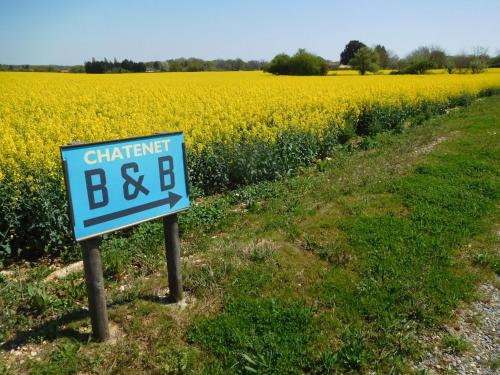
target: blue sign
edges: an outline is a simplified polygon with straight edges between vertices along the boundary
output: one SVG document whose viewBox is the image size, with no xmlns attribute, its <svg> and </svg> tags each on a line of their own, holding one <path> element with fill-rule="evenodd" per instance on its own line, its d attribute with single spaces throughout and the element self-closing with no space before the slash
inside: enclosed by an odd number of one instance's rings
<svg viewBox="0 0 500 375">
<path fill-rule="evenodd" d="M 70 212 L 75 240 L 80 241 L 106 233 L 184 210 L 189 209 L 189 198 L 184 136 L 182 132 L 96 143 L 76 144 L 60 147 L 70 205 Z"/>
</svg>

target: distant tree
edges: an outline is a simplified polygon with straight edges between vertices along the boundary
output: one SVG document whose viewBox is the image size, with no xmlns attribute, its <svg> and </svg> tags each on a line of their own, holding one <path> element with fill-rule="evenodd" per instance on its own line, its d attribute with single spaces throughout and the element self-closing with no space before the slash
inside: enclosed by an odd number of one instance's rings
<svg viewBox="0 0 500 375">
<path fill-rule="evenodd" d="M 445 67 L 447 62 L 447 58 L 446 53 L 444 50 L 439 47 L 431 47 L 429 57 L 429 61 L 435 69 L 440 69 Z"/>
<path fill-rule="evenodd" d="M 446 54 L 441 48 L 433 46 L 430 47 L 422 46 L 412 51 L 402 62 L 399 73 L 406 74 L 423 74 L 429 69 L 446 67 Z"/>
<path fill-rule="evenodd" d="M 499 54 L 496 56 L 491 58 L 489 63 L 489 67 L 496 67 L 496 68 L 500 67 L 500 54 Z"/>
<path fill-rule="evenodd" d="M 385 47 L 379 44 L 374 47 L 374 51 L 377 53 L 378 57 L 379 64 L 381 69 L 386 69 L 389 67 L 390 61 L 390 57 L 388 52 Z"/>
<path fill-rule="evenodd" d="M 178 72 L 182 71 L 182 61 L 179 60 L 181 59 L 172 59 L 167 61 L 169 67 L 169 71 L 172 72 Z"/>
<path fill-rule="evenodd" d="M 456 66 L 453 57 L 449 56 L 448 56 L 446 60 L 445 67 L 448 73 L 448 74 L 452 74 Z"/>
<path fill-rule="evenodd" d="M 430 57 L 431 49 L 426 46 L 422 46 L 415 49 L 406 56 L 405 60 L 410 63 L 416 62 L 419 61 L 429 61 Z"/>
<path fill-rule="evenodd" d="M 327 63 L 323 58 L 319 56 L 306 51 L 305 49 L 299 49 L 295 55 L 291 57 L 291 75 L 326 75 L 328 71 Z"/>
<path fill-rule="evenodd" d="M 453 61 L 453 62 L 458 73 L 464 73 L 469 67 L 471 59 L 470 55 L 467 54 L 463 52 L 459 54 L 452 57 Z"/>
<path fill-rule="evenodd" d="M 401 61 L 398 55 L 390 51 L 388 51 L 389 55 L 389 62 L 387 68 L 392 69 L 399 69 Z"/>
<path fill-rule="evenodd" d="M 276 55 L 273 59 L 264 69 L 267 72 L 278 75 L 301 75 L 305 76 L 314 75 L 325 75 L 328 71 L 328 64 L 322 57 L 308 52 L 304 49 L 299 49 L 296 54 L 291 57 L 284 53 Z"/>
<path fill-rule="evenodd" d="M 185 71 L 192 72 L 198 72 L 206 70 L 205 65 L 203 60 L 195 58 L 191 58 L 187 59 L 186 64 L 187 64 L 183 70 Z"/>
<path fill-rule="evenodd" d="M 225 59 L 205 60 L 197 58 L 177 58 L 175 59 L 170 59 L 164 62 L 154 61 L 146 62 L 147 68 L 158 71 L 159 70 L 163 72 L 169 71 L 174 72 L 186 72 L 209 71 L 228 71 L 251 70 L 261 70 L 267 62 L 254 60 L 246 62 L 240 58 L 223 60 Z"/>
<path fill-rule="evenodd" d="M 91 58 L 93 59 L 84 63 L 84 68 L 86 73 L 90 73 L 94 74 L 99 73 L 103 73 L 105 72 L 103 63 L 95 60 L 95 58 Z"/>
<path fill-rule="evenodd" d="M 354 56 L 359 49 L 366 46 L 365 44 L 357 40 L 351 40 L 345 47 L 340 56 L 340 63 L 344 65 L 350 64 L 349 63 L 349 62 Z"/>
<path fill-rule="evenodd" d="M 246 70 L 261 70 L 263 67 L 263 61 L 251 60 L 246 63 Z"/>
<path fill-rule="evenodd" d="M 290 56 L 284 53 L 282 53 L 277 55 L 271 60 L 271 62 L 265 67 L 265 71 L 277 75 L 289 75 L 291 70 L 290 65 Z"/>
<path fill-rule="evenodd" d="M 232 69 L 230 70 L 236 71 L 243 70 L 245 64 L 243 60 L 239 58 L 238 58 L 234 60 L 233 59 L 231 66 L 232 64 Z"/>
<path fill-rule="evenodd" d="M 135 68 L 135 72 L 146 72 L 146 66 L 144 62 L 138 62 Z"/>
<path fill-rule="evenodd" d="M 159 61 L 154 61 L 153 64 L 153 69 L 157 71 L 160 71 L 161 69 L 161 62 Z"/>
<path fill-rule="evenodd" d="M 473 50 L 473 54 L 472 54 L 470 63 L 469 64 L 472 74 L 477 74 L 482 72 L 488 67 L 489 61 L 489 57 L 487 51 L 487 49 L 483 47 L 475 47 Z"/>
<path fill-rule="evenodd" d="M 367 71 L 371 72 L 375 72 L 379 70 L 378 58 L 378 54 L 372 49 L 368 47 L 363 47 L 358 50 L 353 58 L 349 61 L 349 65 L 358 70 L 362 76 L 363 74 L 364 76 Z"/>
<path fill-rule="evenodd" d="M 126 59 L 121 62 L 119 62 L 115 59 L 112 61 L 105 59 L 101 61 L 97 61 L 94 57 L 92 60 L 84 63 L 84 68 L 86 73 L 118 73 L 123 71 L 128 72 L 146 72 L 146 67 L 145 63 L 141 62 L 137 63 L 130 60 Z"/>
<path fill-rule="evenodd" d="M 70 72 L 73 73 L 84 73 L 85 71 L 84 66 L 80 65 L 75 65 L 77 66 L 73 66 L 70 68 Z"/>
<path fill-rule="evenodd" d="M 164 61 L 161 63 L 160 70 L 163 72 L 168 72 L 170 69 L 168 61 Z"/>
</svg>

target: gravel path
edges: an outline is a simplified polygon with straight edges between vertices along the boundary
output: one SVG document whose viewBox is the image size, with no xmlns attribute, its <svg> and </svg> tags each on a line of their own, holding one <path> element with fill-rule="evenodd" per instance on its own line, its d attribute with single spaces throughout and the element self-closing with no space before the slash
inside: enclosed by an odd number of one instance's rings
<svg viewBox="0 0 500 375">
<path fill-rule="evenodd" d="M 414 366 L 415 368 L 429 374 L 471 374 L 500 375 L 500 290 L 494 284 L 488 283 L 480 286 L 479 291 L 481 297 L 480 301 L 475 302 L 466 309 L 459 311 L 453 324 L 446 326 L 444 330 L 424 339 L 424 344 L 431 348 L 422 361 Z M 458 338 L 449 346 L 450 338 Z M 498 276 L 495 284 L 499 285 L 500 280 Z"/>
</svg>

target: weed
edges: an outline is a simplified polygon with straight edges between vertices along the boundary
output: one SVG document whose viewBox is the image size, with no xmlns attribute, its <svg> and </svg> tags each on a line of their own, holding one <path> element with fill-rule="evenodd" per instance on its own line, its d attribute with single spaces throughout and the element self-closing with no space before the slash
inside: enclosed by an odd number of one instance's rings
<svg viewBox="0 0 500 375">
<path fill-rule="evenodd" d="M 270 241 L 263 240 L 255 244 L 252 248 L 249 255 L 249 260 L 256 263 L 264 263 L 272 257 L 275 252 L 275 245 Z"/>
<path fill-rule="evenodd" d="M 465 339 L 461 337 L 455 336 L 451 334 L 446 334 L 442 339 L 442 345 L 445 349 L 448 352 L 454 354 L 460 354 L 467 350 L 469 347 L 469 345 Z"/>
<path fill-rule="evenodd" d="M 475 265 L 487 268 L 489 268 L 493 271 L 498 275 L 500 275 L 500 257 L 498 254 L 491 252 L 482 252 L 473 254 L 472 260 Z"/>
<path fill-rule="evenodd" d="M 26 292 L 28 297 L 28 307 L 36 312 L 43 312 L 49 308 L 52 304 L 53 298 L 47 292 L 47 288 L 45 284 L 40 282 L 41 283 L 33 283 L 27 284 Z"/>
<path fill-rule="evenodd" d="M 207 293 L 213 293 L 213 290 L 221 287 L 222 280 L 223 280 L 234 271 L 234 265 L 229 261 L 222 259 L 211 259 L 200 265 L 188 265 L 184 271 L 184 288 L 197 296 L 201 296 Z"/>
</svg>

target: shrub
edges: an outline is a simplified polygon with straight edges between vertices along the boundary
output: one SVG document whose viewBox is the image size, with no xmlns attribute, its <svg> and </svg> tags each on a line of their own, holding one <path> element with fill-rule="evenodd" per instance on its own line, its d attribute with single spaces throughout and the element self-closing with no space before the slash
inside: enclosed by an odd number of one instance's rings
<svg viewBox="0 0 500 375">
<path fill-rule="evenodd" d="M 447 57 L 445 51 L 439 47 L 433 46 L 428 47 L 424 46 L 412 51 L 402 62 L 402 66 L 398 73 L 401 74 L 422 74 L 431 69 L 435 69 L 446 68 L 450 74 L 455 65 L 454 61 Z"/>
<path fill-rule="evenodd" d="M 278 75 L 299 75 L 303 76 L 320 75 L 325 75 L 328 71 L 328 66 L 325 60 L 321 57 L 308 52 L 304 49 L 299 49 L 296 54 L 291 57 L 283 53 L 276 55 L 273 59 L 264 69 L 267 72 Z"/>
<path fill-rule="evenodd" d="M 272 60 L 264 69 L 266 71 L 273 74 L 278 75 L 286 75 L 290 74 L 290 58 L 291 57 L 286 54 L 282 53 L 275 56 Z"/>
<path fill-rule="evenodd" d="M 402 74 L 423 74 L 428 70 L 433 68 L 433 66 L 429 61 L 423 60 L 419 60 L 421 61 L 416 61 L 411 63 L 403 69 L 401 71 Z"/>
<path fill-rule="evenodd" d="M 28 259 L 35 259 L 42 255 L 58 249 L 58 253 L 72 250 L 75 246 L 70 240 L 69 222 L 66 195 L 61 182 L 63 176 L 50 177 L 41 172 L 39 176 L 33 175 L 31 180 L 16 181 L 12 176 L 6 176 L 0 187 L 0 230 L 2 241 L 0 248 L 0 261 L 3 254 Z"/>
<path fill-rule="evenodd" d="M 299 51 L 290 59 L 291 75 L 325 75 L 328 71 L 328 67 L 326 61 L 321 57 L 308 52 L 304 49 L 299 49 Z"/>
</svg>

